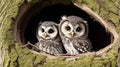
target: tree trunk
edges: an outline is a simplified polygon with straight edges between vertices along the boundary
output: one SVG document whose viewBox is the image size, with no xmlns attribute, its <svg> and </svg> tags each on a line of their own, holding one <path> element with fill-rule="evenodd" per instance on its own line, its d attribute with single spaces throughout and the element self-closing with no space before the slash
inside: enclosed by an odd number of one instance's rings
<svg viewBox="0 0 120 67">
<path fill-rule="evenodd" d="M 109 0 L 62 0 L 15 0 L 0 0 L 0 67 L 116 67 L 116 66 L 120 67 L 120 53 L 118 52 L 118 48 L 120 51 L 120 31 L 118 13 L 119 9 L 118 4 L 118 0 L 113 0 L 115 1 Z M 80 11 L 81 12 L 83 12 L 82 16 L 82 17 L 86 19 L 91 18 L 92 22 L 89 23 L 91 29 L 96 30 L 94 31 L 90 30 L 92 33 L 91 32 L 89 37 L 92 41 L 93 40 L 94 47 L 94 51 L 89 53 L 82 54 L 75 56 L 59 55 L 55 56 L 43 53 L 39 53 L 31 49 L 31 46 L 26 46 L 27 41 L 30 41 L 33 45 L 36 41 L 36 40 L 31 38 L 29 38 L 33 36 L 30 35 L 29 37 L 28 32 L 29 33 L 32 34 L 33 31 L 32 30 L 28 31 L 29 25 L 30 24 L 32 20 L 30 19 L 36 20 L 37 23 L 36 17 L 37 19 L 36 14 L 43 10 L 43 13 L 45 13 L 44 10 L 45 7 L 47 10 L 46 6 L 52 6 L 49 8 L 53 8 L 53 10 L 51 9 L 47 9 L 52 11 L 58 7 L 62 5 L 62 6 L 69 5 L 71 6 L 67 6 L 68 8 Z M 106 38 L 105 41 L 100 41 L 101 36 L 103 36 L 103 38 Z M 99 32 L 103 28 L 102 33 L 97 33 L 97 35 L 95 34 L 96 32 L 95 31 Z M 80 12 L 73 12 L 75 11 L 69 13 L 75 14 Z M 90 17 L 87 18 L 83 15 L 84 14 Z M 95 38 L 97 39 L 94 39 L 93 35 L 94 33 L 96 37 Z M 62 13 L 63 12 L 58 12 L 58 14 Z M 100 42 L 98 43 L 94 43 L 94 41 L 96 42 Z M 49 12 L 50 11 L 46 12 L 49 13 Z M 44 16 L 41 14 L 40 14 L 40 15 Z M 39 16 L 39 17 L 43 18 L 40 16 Z M 96 29 L 93 28 L 96 27 Z M 57 4 L 56 6 L 54 5 Z M 66 8 L 65 6 L 64 9 Z M 25 32 L 27 31 L 28 33 Z"/>
</svg>

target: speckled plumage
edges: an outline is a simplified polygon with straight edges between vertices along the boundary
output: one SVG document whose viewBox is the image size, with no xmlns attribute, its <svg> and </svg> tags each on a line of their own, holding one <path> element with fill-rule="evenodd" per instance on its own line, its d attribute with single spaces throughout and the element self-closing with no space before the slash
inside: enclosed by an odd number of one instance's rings
<svg viewBox="0 0 120 67">
<path fill-rule="evenodd" d="M 45 21 L 43 22 L 39 22 L 41 23 L 38 27 L 37 33 L 37 37 L 38 41 L 35 45 L 37 48 L 38 46 L 38 50 L 39 49 L 50 54 L 63 54 L 65 50 L 61 41 L 61 37 L 60 39 L 58 28 L 56 23 L 51 21 Z M 50 29 L 53 29 L 54 32 L 53 33 L 49 33 Z M 47 37 L 44 37 L 44 35 L 46 32 Z M 44 29 L 43 28 L 45 29 L 44 32 L 40 30 Z"/>
<path fill-rule="evenodd" d="M 87 39 L 88 37 L 88 26 L 87 21 L 86 21 L 83 19 L 77 16 L 70 16 L 66 17 L 64 16 L 59 25 L 59 30 L 62 41 L 65 48 L 68 54 L 69 54 L 73 55 L 82 53 L 89 52 L 92 50 L 92 45 L 89 39 Z M 72 38 L 71 33 L 74 33 L 74 35 Z"/>
</svg>

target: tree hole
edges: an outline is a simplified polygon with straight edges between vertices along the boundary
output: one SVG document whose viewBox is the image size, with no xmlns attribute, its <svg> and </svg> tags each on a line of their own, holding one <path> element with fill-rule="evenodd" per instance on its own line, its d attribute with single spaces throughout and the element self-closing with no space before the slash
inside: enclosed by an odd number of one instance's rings
<svg viewBox="0 0 120 67">
<path fill-rule="evenodd" d="M 67 15 L 65 16 L 74 15 L 84 18 L 83 19 L 88 21 L 89 28 L 89 32 L 88 39 L 90 39 L 92 43 L 93 47 L 93 50 L 96 51 L 100 50 L 100 49 L 104 48 L 109 45 L 114 41 L 112 41 L 113 39 L 113 34 L 111 32 L 107 31 L 106 31 L 105 27 L 100 23 L 101 22 L 95 21 L 95 18 L 91 18 L 91 16 L 87 13 L 78 7 L 76 6 L 72 3 L 68 4 L 64 4 L 60 3 L 52 5 L 44 6 L 43 6 L 39 3 L 36 4 L 32 6 L 23 13 L 24 14 L 20 16 L 22 17 L 18 17 L 19 19 L 16 23 L 15 29 L 16 33 L 15 31 L 15 37 L 18 42 L 23 45 L 27 43 L 27 41 L 32 42 L 30 43 L 34 44 L 38 41 L 36 37 L 36 30 L 38 25 L 40 21 L 53 21 L 57 23 L 59 23 L 62 16 Z"/>
</svg>

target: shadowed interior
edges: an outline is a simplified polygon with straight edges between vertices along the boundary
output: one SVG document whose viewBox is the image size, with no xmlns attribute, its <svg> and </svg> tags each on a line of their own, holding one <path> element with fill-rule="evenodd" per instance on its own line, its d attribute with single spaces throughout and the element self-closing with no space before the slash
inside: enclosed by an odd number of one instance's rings
<svg viewBox="0 0 120 67">
<path fill-rule="evenodd" d="M 93 50 L 97 51 L 100 50 L 100 49 L 105 47 L 111 43 L 111 36 L 112 36 L 108 31 L 107 33 L 105 29 L 99 22 L 95 21 L 93 20 L 95 19 L 91 19 L 91 17 L 84 11 L 77 7 L 72 4 L 69 5 L 59 4 L 48 6 L 45 7 L 41 9 L 40 6 L 40 4 L 35 4 L 37 5 L 32 6 L 26 13 L 22 18 L 23 18 L 21 23 L 20 26 L 20 31 L 24 31 L 20 33 L 21 35 L 21 41 L 28 42 L 26 41 L 30 41 L 33 45 L 34 44 L 39 41 L 37 40 L 36 35 L 36 30 L 39 22 L 42 21 L 53 21 L 57 23 L 59 23 L 62 16 L 65 15 L 69 16 L 70 15 L 75 15 L 83 18 L 83 19 L 88 21 L 89 28 L 89 32 L 88 39 L 90 39 L 92 43 L 93 47 Z"/>
</svg>

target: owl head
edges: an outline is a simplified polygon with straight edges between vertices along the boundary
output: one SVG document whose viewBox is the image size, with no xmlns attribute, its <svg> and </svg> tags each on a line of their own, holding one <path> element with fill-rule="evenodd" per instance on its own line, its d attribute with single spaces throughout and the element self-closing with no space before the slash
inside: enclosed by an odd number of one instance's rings
<svg viewBox="0 0 120 67">
<path fill-rule="evenodd" d="M 61 21 L 59 25 L 59 28 L 60 34 L 63 38 L 63 36 L 69 38 L 81 37 L 82 38 L 87 38 L 88 34 L 88 28 L 87 21 L 86 21 L 83 19 L 77 16 L 67 16 L 69 17 L 63 16 Z"/>
<path fill-rule="evenodd" d="M 39 41 L 39 38 L 46 39 L 52 39 L 56 38 L 58 34 L 58 30 L 57 25 L 55 22 L 49 21 L 43 21 L 45 22 L 40 22 L 39 26 L 38 24 L 37 37 Z"/>
</svg>

